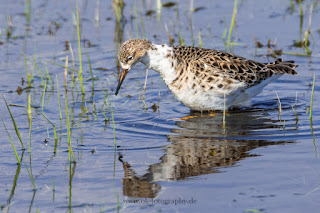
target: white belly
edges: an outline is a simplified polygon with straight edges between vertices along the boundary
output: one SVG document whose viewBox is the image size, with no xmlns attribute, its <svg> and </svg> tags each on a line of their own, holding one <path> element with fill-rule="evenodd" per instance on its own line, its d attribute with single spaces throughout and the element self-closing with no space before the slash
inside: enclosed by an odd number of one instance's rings
<svg viewBox="0 0 320 213">
<path fill-rule="evenodd" d="M 226 91 L 222 89 L 209 90 L 205 91 L 201 89 L 195 90 L 198 92 L 191 88 L 191 84 L 183 86 L 179 91 L 176 87 L 169 87 L 178 100 L 191 109 L 196 111 L 215 110 L 224 110 L 224 101 L 226 104 L 225 108 L 228 109 L 235 107 L 246 107 L 250 105 L 250 99 L 260 93 L 265 86 L 274 80 L 280 77 L 282 75 L 273 76 L 257 85 L 246 89 L 245 83 L 241 82 L 234 85 L 230 90 Z"/>
</svg>

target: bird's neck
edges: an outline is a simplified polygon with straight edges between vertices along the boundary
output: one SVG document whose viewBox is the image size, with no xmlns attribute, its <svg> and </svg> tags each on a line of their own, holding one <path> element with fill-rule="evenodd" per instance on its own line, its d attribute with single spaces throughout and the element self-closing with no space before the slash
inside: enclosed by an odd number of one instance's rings
<svg viewBox="0 0 320 213">
<path fill-rule="evenodd" d="M 173 56 L 173 48 L 166 45 L 155 45 L 153 44 L 151 48 L 147 51 L 146 55 L 142 58 L 141 62 L 146 66 L 160 73 L 160 74 L 167 84 L 172 82 L 171 81 L 176 78 L 175 77 L 176 72 L 175 69 L 176 61 Z"/>
</svg>

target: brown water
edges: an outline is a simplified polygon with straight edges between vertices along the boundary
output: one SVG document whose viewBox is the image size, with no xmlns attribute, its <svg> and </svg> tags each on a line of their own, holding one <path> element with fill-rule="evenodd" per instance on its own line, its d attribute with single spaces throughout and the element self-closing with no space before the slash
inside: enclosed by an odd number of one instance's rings
<svg viewBox="0 0 320 213">
<path fill-rule="evenodd" d="M 22 163 L 18 166 L 7 134 L 2 124 L 0 130 L 0 206 L 2 211 L 8 212 L 113 212 L 117 211 L 136 212 L 206 212 L 314 212 L 318 212 L 320 192 L 319 129 L 320 111 L 319 107 L 320 35 L 319 0 L 302 1 L 304 16 L 300 19 L 298 4 L 294 1 L 292 10 L 289 1 L 278 0 L 264 1 L 239 1 L 235 27 L 232 38 L 233 42 L 241 44 L 231 47 L 232 53 L 263 62 L 275 60 L 268 53 L 267 43 L 270 38 L 282 52 L 303 53 L 303 49 L 292 46 L 294 40 L 301 40 L 309 22 L 309 7 L 313 4 L 311 31 L 311 56 L 282 55 L 283 60 L 296 60 L 298 76 L 285 75 L 266 87 L 261 94 L 254 98 L 252 108 L 227 114 L 225 129 L 222 124 L 223 116 L 219 111 L 213 115 L 192 113 L 174 98 L 157 73 L 149 70 L 145 104 L 142 99 L 145 71 L 144 65 L 138 65 L 128 75 L 118 96 L 113 95 L 119 72 L 116 59 L 118 44 L 130 38 L 145 37 L 158 44 L 169 43 L 165 24 L 178 45 L 180 33 L 186 44 L 198 46 L 200 31 L 203 47 L 227 50 L 222 39 L 225 25 L 229 28 L 235 1 L 194 1 L 193 8 L 204 7 L 190 15 L 190 1 L 178 1 L 174 6 L 157 9 L 155 1 L 137 1 L 137 20 L 134 1 L 127 1 L 123 12 L 125 20 L 117 26 L 111 2 L 97 1 L 80 1 L 79 8 L 82 25 L 82 55 L 85 96 L 81 95 L 79 80 L 75 84 L 76 88 L 71 89 L 71 72 L 68 76 L 68 98 L 71 115 L 71 142 L 77 163 L 69 163 L 68 154 L 64 88 L 64 68 L 49 62 L 65 65 L 65 56 L 69 54 L 69 67 L 72 67 L 72 55 L 65 45 L 67 39 L 72 46 L 77 70 L 79 66 L 78 56 L 77 29 L 75 23 L 76 3 L 71 1 L 31 1 L 30 17 L 26 15 L 27 1 L 0 1 L 0 92 L 5 95 L 8 103 L 27 106 L 28 94 L 31 94 L 32 105 L 44 114 L 56 125 L 58 136 L 58 151 L 54 154 L 54 137 L 52 125 L 33 109 L 32 116 L 31 155 L 28 151 L 29 129 L 26 107 L 10 106 L 27 151 L 22 150 L 4 101 L 0 97 L 0 113 L 13 140 Z M 53 85 L 48 80 L 45 95 L 39 72 L 34 64 L 34 58 L 45 82 L 45 64 Z M 309 116 L 313 74 L 316 78 L 313 104 L 312 121 Z M 26 65 L 29 72 L 35 70 L 31 88 L 27 88 Z M 59 103 L 56 76 L 59 84 L 63 120 L 60 121 Z M 93 89 L 86 52 L 88 53 L 93 71 L 94 85 Z M 282 111 L 280 119 L 277 101 L 277 93 L 281 101 Z M 36 190 L 33 189 L 28 170 L 32 172 Z M 263 44 L 263 48 L 256 48 L 254 38 Z M 20 96 L 16 91 L 19 85 L 23 90 Z M 10 38 L 5 35 L 7 27 L 11 32 Z M 144 15 L 151 10 L 155 11 L 150 16 Z M 104 109 L 105 96 L 108 102 Z M 297 119 L 292 107 L 297 111 Z M 151 108 L 154 104 L 160 108 Z M 114 143 L 115 131 L 116 148 Z M 114 129 L 112 111 L 114 116 Z"/>
</svg>

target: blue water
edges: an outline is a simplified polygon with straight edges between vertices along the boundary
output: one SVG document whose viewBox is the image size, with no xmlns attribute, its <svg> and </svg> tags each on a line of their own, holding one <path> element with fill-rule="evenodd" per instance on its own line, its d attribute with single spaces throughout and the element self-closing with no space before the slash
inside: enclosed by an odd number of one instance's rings
<svg viewBox="0 0 320 213">
<path fill-rule="evenodd" d="M 320 67 L 319 36 L 319 1 L 302 1 L 304 14 L 302 28 L 300 29 L 299 5 L 294 1 L 292 11 L 289 1 L 239 1 L 232 41 L 237 44 L 227 49 L 222 38 L 225 29 L 229 29 L 234 5 L 233 1 L 216 2 L 206 1 L 194 1 L 193 8 L 205 7 L 190 15 L 190 1 L 180 1 L 170 8 L 162 7 L 160 11 L 155 2 L 137 1 L 137 20 L 134 1 L 127 1 L 123 12 L 125 20 L 118 29 L 111 2 L 93 1 L 79 2 L 79 10 L 82 23 L 82 55 L 85 96 L 81 96 L 79 80 L 71 89 L 72 70 L 68 74 L 68 97 L 71 116 L 71 142 L 77 163 L 69 163 L 64 86 L 64 68 L 55 64 L 65 65 L 65 55 L 69 55 L 69 67 L 73 67 L 71 52 L 64 47 L 67 39 L 71 44 L 75 60 L 75 69 L 79 68 L 78 57 L 77 29 L 74 20 L 76 16 L 76 3 L 67 1 L 55 1 L 31 2 L 30 23 L 25 13 L 26 1 L 0 1 L 0 92 L 4 94 L 8 103 L 26 106 L 29 92 L 33 105 L 56 125 L 58 138 L 56 155 L 54 152 L 54 137 L 52 125 L 36 110 L 32 111 L 31 155 L 28 151 L 29 129 L 26 107 L 10 106 L 26 148 L 23 152 L 2 97 L 0 99 L 0 113 L 22 161 L 21 167 L 17 165 L 10 141 L 2 123 L 0 130 L 1 139 L 0 148 L 0 209 L 5 212 L 64 212 L 68 211 L 79 212 L 159 212 L 251 212 L 316 212 L 319 208 L 319 181 L 320 176 L 319 151 L 319 75 Z M 298 65 L 296 76 L 285 75 L 265 88 L 262 93 L 253 99 L 253 106 L 245 110 L 227 113 L 225 129 L 222 124 L 223 116 L 221 112 L 210 114 L 193 113 L 173 96 L 156 72 L 149 70 L 146 93 L 143 101 L 143 87 L 145 79 L 145 69 L 143 65 L 138 65 L 130 71 L 123 84 L 119 96 L 114 95 L 119 72 L 116 59 L 120 42 L 143 35 L 155 43 L 170 43 L 164 25 L 175 39 L 175 46 L 179 43 L 179 33 L 186 45 L 198 46 L 200 32 L 203 47 L 229 51 L 241 56 L 264 62 L 276 60 L 268 53 L 267 43 L 271 38 L 272 49 L 280 49 L 284 52 L 304 53 L 303 49 L 292 46 L 294 40 L 301 40 L 309 22 L 309 8 L 313 4 L 311 31 L 311 56 L 282 55 L 283 60 L 295 60 Z M 53 87 L 49 81 L 42 101 L 44 87 L 34 59 L 45 82 L 46 65 Z M 313 75 L 315 80 L 312 120 L 309 115 Z M 29 73 L 34 72 L 31 88 L 27 88 L 26 65 Z M 93 89 L 86 52 L 90 58 L 94 81 Z M 36 189 L 34 192 L 28 171 L 32 172 Z M 255 48 L 255 39 L 263 44 L 263 48 Z M 277 94 L 280 98 L 282 113 L 278 109 Z M 61 100 L 62 118 L 60 122 L 59 96 Z M 23 90 L 20 96 L 16 91 L 19 85 Z M 12 35 L 7 39 L 6 32 L 7 27 Z M 144 15 L 150 10 L 155 10 L 151 16 Z M 59 84 L 58 96 L 56 76 Z"/>
</svg>

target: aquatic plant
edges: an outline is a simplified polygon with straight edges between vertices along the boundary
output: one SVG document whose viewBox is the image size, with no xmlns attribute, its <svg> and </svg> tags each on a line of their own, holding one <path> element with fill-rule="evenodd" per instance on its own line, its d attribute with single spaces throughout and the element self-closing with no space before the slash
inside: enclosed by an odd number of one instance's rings
<svg viewBox="0 0 320 213">
<path fill-rule="evenodd" d="M 312 115 L 313 105 L 314 89 L 315 83 L 315 73 L 313 77 L 313 82 L 311 96 L 310 104 L 309 117 L 310 121 L 312 119 Z"/>
<path fill-rule="evenodd" d="M 29 92 L 28 97 L 27 113 L 28 117 L 29 131 L 29 153 L 31 153 L 31 139 L 32 123 L 31 107 L 31 95 Z"/>
<path fill-rule="evenodd" d="M 90 72 L 92 84 L 92 91 L 94 91 L 94 81 L 92 69 L 91 64 L 90 58 L 87 51 L 86 52 L 87 58 Z"/>
<path fill-rule="evenodd" d="M 26 168 L 31 181 L 33 188 L 34 192 L 36 189 L 36 187 L 34 182 L 34 178 L 33 177 L 31 167 L 30 170 L 28 168 L 26 164 L 25 163 L 25 168 Z"/>
<path fill-rule="evenodd" d="M 178 33 L 179 39 L 179 45 L 181 46 L 185 46 L 185 43 L 183 38 L 181 37 L 180 32 Z"/>
<path fill-rule="evenodd" d="M 16 159 L 19 165 L 21 163 L 17 152 L 14 144 L 7 129 L 5 124 L 2 118 L 2 116 L 0 116 L 0 118 L 2 122 L 7 134 L 12 146 L 13 150 L 15 154 Z"/>
<path fill-rule="evenodd" d="M 296 118 L 296 123 L 294 124 L 298 124 L 299 119 L 298 115 L 296 111 L 297 99 L 297 91 L 296 94 L 295 105 L 293 106 L 292 107 L 294 113 Z"/>
<path fill-rule="evenodd" d="M 62 112 L 61 107 L 60 94 L 59 89 L 58 78 L 56 74 L 57 89 L 58 96 L 59 106 L 60 121 L 62 121 Z"/>
<path fill-rule="evenodd" d="M 68 141 L 69 159 L 70 163 L 71 161 L 71 155 L 73 160 L 75 163 L 76 161 L 71 145 L 71 134 L 70 125 L 69 112 L 69 108 L 67 92 L 67 79 L 68 61 L 68 55 L 66 56 L 65 69 L 65 73 L 64 71 L 65 79 L 65 109 L 66 117 L 67 131 Z"/>
<path fill-rule="evenodd" d="M 202 48 L 203 46 L 201 36 L 201 32 L 199 32 L 199 47 Z"/>
<path fill-rule="evenodd" d="M 147 82 L 148 74 L 148 67 L 146 70 L 145 80 L 143 92 L 143 96 L 142 99 L 144 104 L 144 108 L 147 109 L 147 106 L 145 102 L 145 94 Z"/>
<path fill-rule="evenodd" d="M 31 86 L 31 81 L 32 73 L 31 75 L 28 71 L 27 60 L 27 58 L 24 54 L 25 63 L 26 73 L 27 79 L 27 83 L 29 84 L 27 84 L 30 89 Z"/>
<path fill-rule="evenodd" d="M 116 18 L 116 22 L 119 23 L 120 23 L 123 17 L 122 15 L 124 6 L 124 4 L 123 0 L 113 0 L 112 5 L 113 8 L 115 13 Z"/>
<path fill-rule="evenodd" d="M 237 10 L 237 8 L 238 0 L 235 0 L 233 12 L 233 14 L 229 30 L 228 40 L 227 43 L 228 47 L 230 47 L 230 44 L 232 32 L 234 27 L 235 21 Z"/>
<path fill-rule="evenodd" d="M 279 118 L 281 124 L 282 116 L 282 107 L 280 99 L 277 93 L 276 92 L 277 98 L 277 102 L 278 106 Z"/>
<path fill-rule="evenodd" d="M 77 5 L 77 30 L 78 40 L 79 56 L 79 79 L 81 87 L 81 91 L 84 96 L 85 92 L 83 84 L 83 80 L 82 63 L 82 58 L 81 47 L 81 43 L 80 26 L 79 15 L 79 11 L 78 2 Z"/>
<path fill-rule="evenodd" d="M 51 88 L 52 91 L 54 88 L 53 84 L 50 77 L 46 64 L 47 63 L 43 63 L 44 67 L 45 67 L 46 73 L 45 72 L 47 80 L 49 80 Z"/>
<path fill-rule="evenodd" d="M 54 153 L 56 153 L 57 145 L 58 138 L 55 125 L 43 112 L 37 110 L 38 114 L 39 113 L 52 125 L 54 134 L 55 141 L 54 148 Z"/>
<path fill-rule="evenodd" d="M 15 131 L 18 137 L 21 144 L 23 150 L 25 150 L 25 148 L 22 141 L 19 131 L 19 130 L 16 123 L 14 118 L 8 105 L 4 95 L 3 94 L 3 98 L 5 102 L 5 104 L 7 108 L 11 118 L 13 124 L 15 129 Z"/>
</svg>

